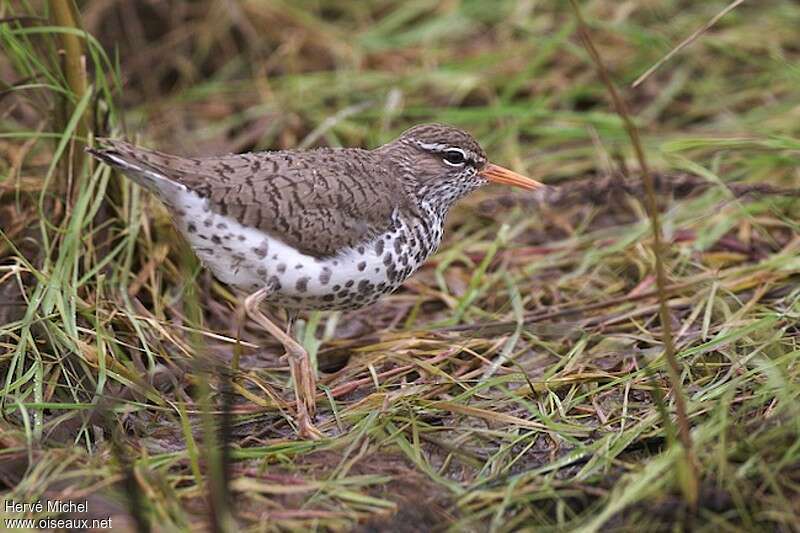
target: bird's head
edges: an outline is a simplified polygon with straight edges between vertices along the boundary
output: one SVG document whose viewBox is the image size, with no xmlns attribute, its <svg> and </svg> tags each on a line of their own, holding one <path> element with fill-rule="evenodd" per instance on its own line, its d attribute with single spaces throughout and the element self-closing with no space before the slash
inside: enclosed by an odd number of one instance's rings
<svg viewBox="0 0 800 533">
<path fill-rule="evenodd" d="M 386 151 L 394 164 L 399 167 L 405 181 L 413 184 L 414 192 L 418 198 L 438 206 L 447 208 L 466 194 L 488 183 L 500 183 L 530 189 L 541 187 L 541 183 L 490 162 L 481 146 L 469 133 L 452 126 L 433 123 L 416 126 L 404 132 L 395 140 L 381 147 L 380 151 Z"/>
</svg>

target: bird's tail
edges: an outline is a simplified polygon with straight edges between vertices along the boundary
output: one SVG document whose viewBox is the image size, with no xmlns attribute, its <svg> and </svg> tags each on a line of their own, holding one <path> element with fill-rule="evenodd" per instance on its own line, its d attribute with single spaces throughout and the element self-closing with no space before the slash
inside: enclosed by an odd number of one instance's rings
<svg viewBox="0 0 800 533">
<path fill-rule="evenodd" d="M 119 170 L 135 182 L 153 192 L 164 200 L 170 201 L 179 192 L 186 190 L 186 186 L 178 181 L 178 176 L 170 170 L 170 161 L 177 158 L 158 152 L 141 148 L 123 141 L 104 138 L 97 138 L 97 147 L 87 148 L 86 151 L 94 157 Z"/>
</svg>

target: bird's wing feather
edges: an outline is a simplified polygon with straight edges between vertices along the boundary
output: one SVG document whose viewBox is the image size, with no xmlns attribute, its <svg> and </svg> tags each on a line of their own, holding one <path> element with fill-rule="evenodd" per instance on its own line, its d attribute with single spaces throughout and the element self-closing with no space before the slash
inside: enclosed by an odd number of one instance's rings
<svg viewBox="0 0 800 533">
<path fill-rule="evenodd" d="M 113 151 L 115 157 L 159 173 L 208 199 L 214 211 L 234 218 L 244 225 L 257 228 L 306 254 L 316 257 L 335 256 L 341 247 L 355 247 L 390 228 L 393 209 L 407 207 L 406 197 L 400 179 L 379 163 L 372 152 L 358 149 L 323 149 L 300 152 L 263 152 L 203 158 L 184 158 L 143 149 L 118 141 L 105 141 L 105 153 Z"/>
</svg>

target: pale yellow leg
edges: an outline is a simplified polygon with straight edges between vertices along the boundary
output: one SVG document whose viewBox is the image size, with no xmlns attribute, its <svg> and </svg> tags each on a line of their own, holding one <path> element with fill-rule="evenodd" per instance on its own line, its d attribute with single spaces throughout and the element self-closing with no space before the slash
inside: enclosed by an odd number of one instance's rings
<svg viewBox="0 0 800 533">
<path fill-rule="evenodd" d="M 296 420 L 298 427 L 298 434 L 301 438 L 315 440 L 322 438 L 323 434 L 314 426 L 311 419 L 316 409 L 316 379 L 315 372 L 311 369 L 309 356 L 305 349 L 286 332 L 281 329 L 270 320 L 259 310 L 259 306 L 269 293 L 269 289 L 264 288 L 248 296 L 244 302 L 244 308 L 249 316 L 283 344 L 289 360 L 291 374 L 294 386 L 296 402 Z"/>
</svg>

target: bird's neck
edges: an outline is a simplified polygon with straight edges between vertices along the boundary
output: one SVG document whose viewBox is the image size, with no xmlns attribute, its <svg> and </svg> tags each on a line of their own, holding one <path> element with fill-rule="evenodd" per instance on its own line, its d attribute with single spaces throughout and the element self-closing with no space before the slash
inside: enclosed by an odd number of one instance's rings
<svg viewBox="0 0 800 533">
<path fill-rule="evenodd" d="M 480 187 L 483 184 L 477 179 L 473 180 L 445 181 L 435 181 L 425 185 L 417 191 L 417 201 L 421 208 L 436 214 L 444 220 L 450 208 L 457 202 L 468 194 Z"/>
</svg>

